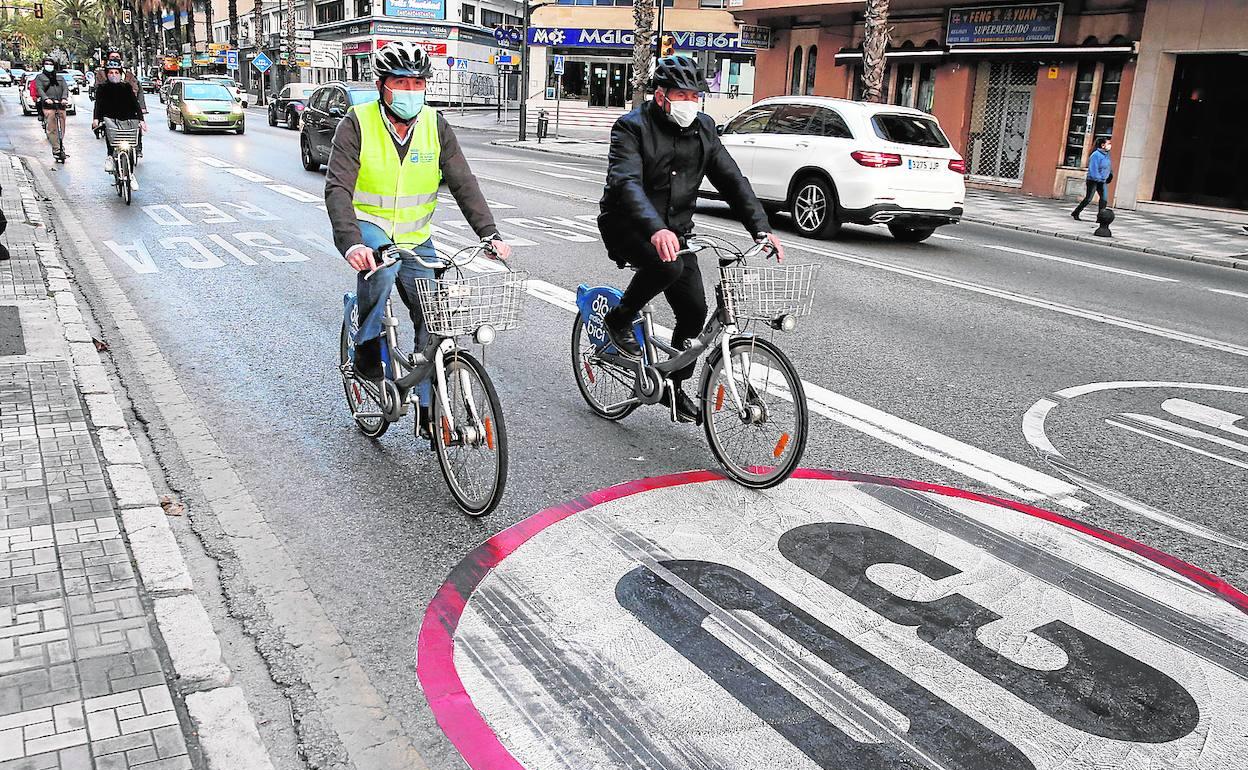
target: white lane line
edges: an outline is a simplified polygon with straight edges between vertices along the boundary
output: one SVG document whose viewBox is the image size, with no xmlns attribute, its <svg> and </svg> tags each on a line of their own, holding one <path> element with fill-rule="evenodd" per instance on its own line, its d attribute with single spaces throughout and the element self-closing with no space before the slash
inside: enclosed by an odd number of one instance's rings
<svg viewBox="0 0 1248 770">
<path fill-rule="evenodd" d="M 1183 442 L 1160 435 L 1110 419 L 1105 419 L 1109 425 L 1141 435 L 1163 443 L 1178 447 L 1243 469 L 1248 469 L 1248 464 L 1240 461 L 1210 452 Z"/>
<path fill-rule="evenodd" d="M 801 244 L 793 244 L 787 247 L 789 251 L 804 251 L 851 263 L 878 269 L 1062 314 L 1210 349 L 1248 358 L 1248 347 L 1099 312 L 1076 307 L 1002 289 L 997 289 L 968 281 L 946 277 L 920 270 L 890 264 L 871 259 Z M 698 220 L 699 226 L 735 235 L 739 234 L 738 230 L 725 228 Z"/>
<path fill-rule="evenodd" d="M 224 169 L 226 172 L 248 181 L 264 183 L 273 182 L 270 178 L 245 168 L 230 167 Z"/>
<path fill-rule="evenodd" d="M 1225 295 L 1248 299 L 1248 293 L 1222 289 L 1208 288 L 1208 291 Z"/>
<path fill-rule="evenodd" d="M 207 165 L 217 168 L 232 168 L 233 164 L 228 162 L 211 156 L 200 155 L 195 157 L 201 162 Z"/>
<path fill-rule="evenodd" d="M 977 244 L 982 248 L 1005 252 L 1092 269 L 1117 274 L 1158 282 L 1179 282 L 1178 280 L 1141 272 L 1062 257 L 1031 251 L 993 244 Z"/>
<path fill-rule="evenodd" d="M 270 184 L 264 186 L 268 189 L 301 202 L 314 203 L 322 203 L 322 197 L 305 191 L 286 184 Z"/>
<path fill-rule="evenodd" d="M 935 233 L 930 237 L 937 239 L 957 241 L 963 241 L 964 239 L 960 237 L 952 236 L 939 233 Z"/>
<path fill-rule="evenodd" d="M 1024 500 L 1036 502 L 1051 500 L 1071 510 L 1082 511 L 1088 506 L 1073 496 L 1080 490 L 1074 485 L 908 421 L 803 380 L 808 402 L 812 411 L 855 430 Z M 528 294 L 571 312 L 577 312 L 574 292 L 538 279 L 528 281 Z"/>
<path fill-rule="evenodd" d="M 557 172 L 548 171 L 540 169 L 529 169 L 534 173 L 561 179 L 590 182 L 602 182 L 604 179 L 597 179 Z"/>
<path fill-rule="evenodd" d="M 1128 413 L 1120 413 L 1120 417 L 1125 417 L 1145 424 L 1153 428 L 1180 435 L 1189 438 L 1207 441 L 1213 443 L 1248 454 L 1248 445 L 1220 436 L 1195 429 L 1191 427 L 1152 416 L 1143 414 L 1126 412 Z"/>
</svg>

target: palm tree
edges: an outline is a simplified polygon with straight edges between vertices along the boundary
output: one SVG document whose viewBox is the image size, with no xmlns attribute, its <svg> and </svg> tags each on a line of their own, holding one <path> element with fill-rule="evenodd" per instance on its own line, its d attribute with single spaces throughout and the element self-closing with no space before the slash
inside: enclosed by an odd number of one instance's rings
<svg viewBox="0 0 1248 770">
<path fill-rule="evenodd" d="M 212 0 L 206 0 L 204 7 L 205 11 L 206 39 L 206 43 L 210 44 L 215 42 L 213 32 L 213 5 Z"/>
<path fill-rule="evenodd" d="M 632 104 L 635 109 L 643 103 L 646 89 L 650 76 L 652 57 L 651 39 L 652 41 L 655 9 L 653 0 L 633 0 L 635 35 L 633 58 Z"/>
<path fill-rule="evenodd" d="M 863 101 L 875 102 L 880 100 L 882 91 L 885 65 L 885 53 L 889 39 L 888 17 L 889 13 L 889 0 L 868 0 L 865 12 L 863 54 Z"/>
<path fill-rule="evenodd" d="M 237 48 L 239 40 L 237 0 L 228 0 L 229 28 L 229 38 L 228 42 L 231 48 Z"/>
</svg>

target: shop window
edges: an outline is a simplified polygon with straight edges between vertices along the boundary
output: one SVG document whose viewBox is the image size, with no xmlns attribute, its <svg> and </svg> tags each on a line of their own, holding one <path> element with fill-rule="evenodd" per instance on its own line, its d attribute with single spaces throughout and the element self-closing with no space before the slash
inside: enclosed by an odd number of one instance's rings
<svg viewBox="0 0 1248 770">
<path fill-rule="evenodd" d="M 475 13 L 476 9 L 475 6 L 467 4 L 461 4 L 461 21 L 464 23 L 475 24 Z"/>
<path fill-rule="evenodd" d="M 345 16 L 344 0 L 336 0 L 332 2 L 316 5 L 316 18 L 318 24 L 324 24 L 343 20 Z"/>
<path fill-rule="evenodd" d="M 1074 168 L 1084 168 L 1098 138 L 1111 138 L 1114 120 L 1116 115 L 1123 68 L 1121 62 L 1102 63 L 1086 61 L 1080 63 L 1076 74 L 1063 161 L 1064 166 Z"/>
<path fill-rule="evenodd" d="M 910 64 L 899 64 L 897 68 L 897 76 L 890 103 L 901 106 L 913 106 L 915 67 Z"/>
<path fill-rule="evenodd" d="M 700 0 L 700 8 L 724 8 L 728 6 L 726 0 Z"/>
<path fill-rule="evenodd" d="M 803 50 L 801 46 L 794 48 L 791 72 L 791 82 L 789 95 L 800 95 L 800 90 L 802 73 L 803 57 Z"/>
<path fill-rule="evenodd" d="M 931 113 L 934 101 L 935 80 L 934 82 L 935 65 L 931 64 L 919 64 L 918 87 L 915 102 L 913 106 L 925 112 Z"/>
<path fill-rule="evenodd" d="M 504 15 L 500 12 L 482 8 L 481 13 L 481 25 L 490 28 L 503 25 L 504 21 Z"/>
<path fill-rule="evenodd" d="M 357 18 L 370 16 L 372 12 L 372 0 L 356 0 L 355 5 L 355 14 Z"/>
<path fill-rule="evenodd" d="M 805 83 L 803 93 L 806 95 L 813 95 L 817 71 L 817 63 L 818 47 L 812 45 L 809 49 L 807 55 L 806 72 Z"/>
</svg>

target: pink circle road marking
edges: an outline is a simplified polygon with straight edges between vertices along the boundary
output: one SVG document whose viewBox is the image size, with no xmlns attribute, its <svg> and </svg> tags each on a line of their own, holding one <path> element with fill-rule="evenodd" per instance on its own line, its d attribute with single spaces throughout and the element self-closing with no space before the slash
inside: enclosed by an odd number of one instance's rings
<svg viewBox="0 0 1248 770">
<path fill-rule="evenodd" d="M 438 724 L 472 770 L 527 770 L 508 751 L 474 705 L 466 691 L 454 663 L 454 635 L 469 599 L 488 573 L 530 539 L 548 527 L 589 508 L 645 491 L 725 479 L 718 473 L 703 470 L 685 472 L 627 482 L 599 490 L 539 512 L 503 530 L 472 550 L 452 571 L 427 608 L 418 639 L 417 675 Z M 1020 502 L 925 482 L 848 472 L 798 468 L 792 478 L 867 483 L 967 499 L 1014 510 L 1088 535 L 1146 558 L 1197 583 L 1248 615 L 1248 595 L 1216 576 L 1167 553 L 1111 531 Z"/>
</svg>

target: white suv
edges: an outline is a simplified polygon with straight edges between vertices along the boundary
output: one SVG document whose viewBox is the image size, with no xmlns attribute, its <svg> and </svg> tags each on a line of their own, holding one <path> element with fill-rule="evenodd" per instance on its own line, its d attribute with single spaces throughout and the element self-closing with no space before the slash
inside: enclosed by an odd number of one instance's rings
<svg viewBox="0 0 1248 770">
<path fill-rule="evenodd" d="M 720 129 L 721 139 L 768 211 L 788 210 L 798 231 L 809 237 L 833 237 L 843 223 L 886 224 L 896 239 L 914 243 L 927 239 L 937 227 L 958 222 L 963 213 L 965 164 L 931 115 L 911 108 L 822 97 L 768 97 L 743 111 Z M 705 182 L 701 191 L 704 197 L 718 197 L 713 188 Z"/>
</svg>

